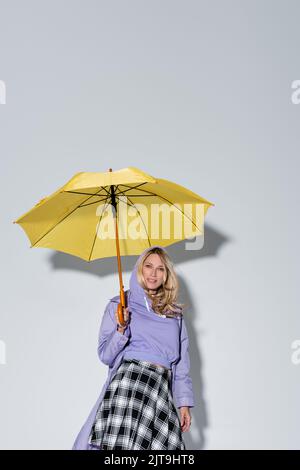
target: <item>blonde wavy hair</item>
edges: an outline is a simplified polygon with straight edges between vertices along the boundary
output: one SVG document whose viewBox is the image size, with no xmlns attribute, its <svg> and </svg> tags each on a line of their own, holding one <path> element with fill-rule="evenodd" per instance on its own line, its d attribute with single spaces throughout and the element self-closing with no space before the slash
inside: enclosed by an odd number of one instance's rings
<svg viewBox="0 0 300 470">
<path fill-rule="evenodd" d="M 137 277 L 138 281 L 145 291 L 148 297 L 152 302 L 152 307 L 155 312 L 162 315 L 166 315 L 168 317 L 177 317 L 182 315 L 185 304 L 181 304 L 177 302 L 179 287 L 179 282 L 170 258 L 164 250 L 158 247 L 154 247 L 147 251 L 141 259 L 137 268 Z M 147 287 L 143 275 L 143 264 L 150 255 L 155 253 L 158 254 L 165 267 L 164 276 L 162 284 L 157 290 L 155 294 L 151 293 Z"/>
</svg>

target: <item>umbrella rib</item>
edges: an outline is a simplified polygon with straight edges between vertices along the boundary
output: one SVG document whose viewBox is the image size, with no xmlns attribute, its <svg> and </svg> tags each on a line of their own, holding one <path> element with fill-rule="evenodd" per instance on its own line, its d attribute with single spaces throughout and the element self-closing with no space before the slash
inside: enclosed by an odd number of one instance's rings
<svg viewBox="0 0 300 470">
<path fill-rule="evenodd" d="M 122 192 L 124 193 L 128 192 L 130 190 L 137 189 L 141 186 L 147 184 L 147 182 L 145 182 L 138 185 L 134 186 L 130 187 L 132 186 L 128 186 L 121 184 L 117 185 L 120 186 L 127 186 L 125 187 L 130 188 Z"/>
<path fill-rule="evenodd" d="M 111 193 L 106 189 L 107 188 L 103 186 L 102 189 L 104 189 L 104 191 L 105 191 L 107 195 L 111 196 Z"/>
<path fill-rule="evenodd" d="M 77 194 L 93 196 L 102 196 L 101 194 L 95 193 L 94 194 L 82 192 L 69 190 L 65 190 L 64 193 Z M 138 185 L 132 187 L 128 187 L 131 188 L 123 192 L 125 192 L 137 188 L 142 185 L 146 184 L 146 182 L 145 182 Z M 101 186 L 100 192 L 103 189 L 106 193 L 107 195 L 111 195 L 111 193 L 105 188 L 109 185 L 105 186 Z M 117 185 L 115 190 L 117 191 L 118 187 L 122 185 Z"/>
<path fill-rule="evenodd" d="M 99 196 L 104 196 L 104 194 L 90 193 L 81 192 L 75 191 L 69 191 L 67 190 L 62 192 L 67 193 L 68 193 L 80 195 L 98 196 L 101 197 Z M 102 189 L 101 187 L 101 189 L 100 192 Z"/>
<path fill-rule="evenodd" d="M 102 186 L 104 187 L 102 187 L 107 194 L 111 197 L 111 192 L 110 192 L 105 188 L 107 187 Z M 116 191 L 119 186 L 118 184 L 115 188 L 115 193 Z M 115 185 L 110 185 L 113 186 Z"/>
<path fill-rule="evenodd" d="M 99 200 L 89 203 L 85 204 L 81 204 L 77 207 L 80 208 L 84 207 L 95 204 L 100 204 L 98 203 L 104 201 L 102 200 L 106 200 L 108 199 L 107 195 L 104 199 Z"/>
<path fill-rule="evenodd" d="M 140 188 L 138 187 L 147 183 L 145 182 L 143 183 L 142 183 L 138 185 L 131 187 L 130 188 L 130 189 L 123 191 L 123 192 L 119 190 L 119 194 L 117 191 L 119 187 L 120 186 L 124 186 L 120 184 L 115 187 L 115 194 L 116 196 L 121 193 L 123 194 L 130 190 L 137 188 Z M 103 188 L 105 192 L 110 196 L 111 196 L 111 193 L 107 190 L 105 186 L 102 186 L 102 190 Z"/>
<path fill-rule="evenodd" d="M 49 233 L 55 228 L 64 220 L 68 217 L 76 210 L 81 206 L 81 202 L 79 205 L 74 208 L 71 212 L 64 217 L 52 227 L 44 234 L 33 244 L 32 244 L 30 248 L 34 247 L 37 243 L 41 240 Z M 89 197 L 92 197 L 96 195 L 97 194 L 94 194 Z M 82 202 L 86 202 L 89 198 Z M 66 192 L 65 190 L 64 192 Z"/>
<path fill-rule="evenodd" d="M 152 193 L 149 191 L 145 191 L 147 190 L 140 189 L 140 191 L 146 192 L 150 195 L 161 198 L 162 199 L 168 202 L 169 204 L 174 205 L 174 207 L 178 209 L 183 215 L 189 219 L 196 228 L 198 230 L 200 230 L 200 228 L 198 229 L 197 225 L 194 223 L 192 219 L 185 214 L 184 213 L 184 212 L 173 203 L 164 197 L 158 194 Z M 127 187 L 129 187 L 126 185 L 121 185 Z"/>
<path fill-rule="evenodd" d="M 134 194 L 130 194 L 130 197 L 153 197 L 153 195 L 151 194 L 137 194 L 139 195 Z M 127 192 L 125 191 L 124 193 L 119 191 L 120 192 L 116 194 L 118 195 L 119 194 L 124 194 Z"/>
<path fill-rule="evenodd" d="M 135 209 L 138 213 L 143 223 L 145 230 L 145 231 L 147 235 L 149 246 L 151 246 L 151 244 L 147 229 L 146 228 L 145 224 L 141 215 L 137 208 L 136 208 L 134 204 L 129 204 L 126 202 L 118 198 L 118 196 L 116 196 L 117 199 L 120 203 L 120 201 L 124 203 L 125 204 L 126 204 L 130 207 L 134 207 Z"/>
<path fill-rule="evenodd" d="M 92 254 L 94 247 L 95 243 L 99 228 L 102 217 L 104 212 L 106 208 L 107 202 L 104 205 L 104 207 L 101 214 L 99 222 L 98 228 L 95 235 L 93 243 L 90 254 L 88 261 L 89 260 L 90 262 Z M 107 199 L 109 199 L 108 197 Z"/>
</svg>

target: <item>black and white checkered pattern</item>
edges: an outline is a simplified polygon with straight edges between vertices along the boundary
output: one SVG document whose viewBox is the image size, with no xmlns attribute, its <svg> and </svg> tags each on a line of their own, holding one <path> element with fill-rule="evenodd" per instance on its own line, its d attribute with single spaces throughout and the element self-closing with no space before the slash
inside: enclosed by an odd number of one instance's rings
<svg viewBox="0 0 300 470">
<path fill-rule="evenodd" d="M 125 359 L 120 365 L 106 391 L 103 399 L 97 411 L 94 423 L 89 436 L 89 445 L 95 450 L 165 450 L 185 450 L 185 444 L 183 440 L 179 417 L 171 393 L 171 370 L 149 362 L 135 359 Z"/>
</svg>

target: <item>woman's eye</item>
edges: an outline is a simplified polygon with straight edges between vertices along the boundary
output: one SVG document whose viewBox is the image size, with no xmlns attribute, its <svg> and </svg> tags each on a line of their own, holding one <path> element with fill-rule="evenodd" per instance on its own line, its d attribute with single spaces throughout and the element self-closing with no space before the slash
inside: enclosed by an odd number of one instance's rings
<svg viewBox="0 0 300 470">
<path fill-rule="evenodd" d="M 147 267 L 151 267 L 152 266 L 148 264 L 144 265 Z M 158 268 L 162 271 L 164 271 L 164 268 Z"/>
</svg>

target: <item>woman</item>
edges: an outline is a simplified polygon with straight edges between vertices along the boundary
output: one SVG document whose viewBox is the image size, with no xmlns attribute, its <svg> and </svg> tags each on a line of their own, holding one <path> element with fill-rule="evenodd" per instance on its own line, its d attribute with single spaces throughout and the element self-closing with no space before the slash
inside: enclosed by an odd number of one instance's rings
<svg viewBox="0 0 300 470">
<path fill-rule="evenodd" d="M 177 304 L 178 280 L 167 252 L 163 247 L 156 245 L 146 249 L 139 257 L 130 278 L 130 288 L 127 292 L 127 307 L 125 312 L 126 326 L 122 328 L 118 323 L 117 306 L 120 300 L 119 296 L 114 297 L 107 306 L 100 327 L 98 347 L 98 354 L 101 361 L 109 366 L 108 378 L 96 403 L 75 441 L 72 450 L 97 450 L 186 449 L 181 433 L 188 431 L 191 423 L 190 408 L 194 406 L 194 396 L 191 378 L 189 374 L 190 364 L 188 335 L 182 312 L 182 306 Z M 180 409 L 180 419 L 177 413 L 175 405 Z"/>
</svg>

